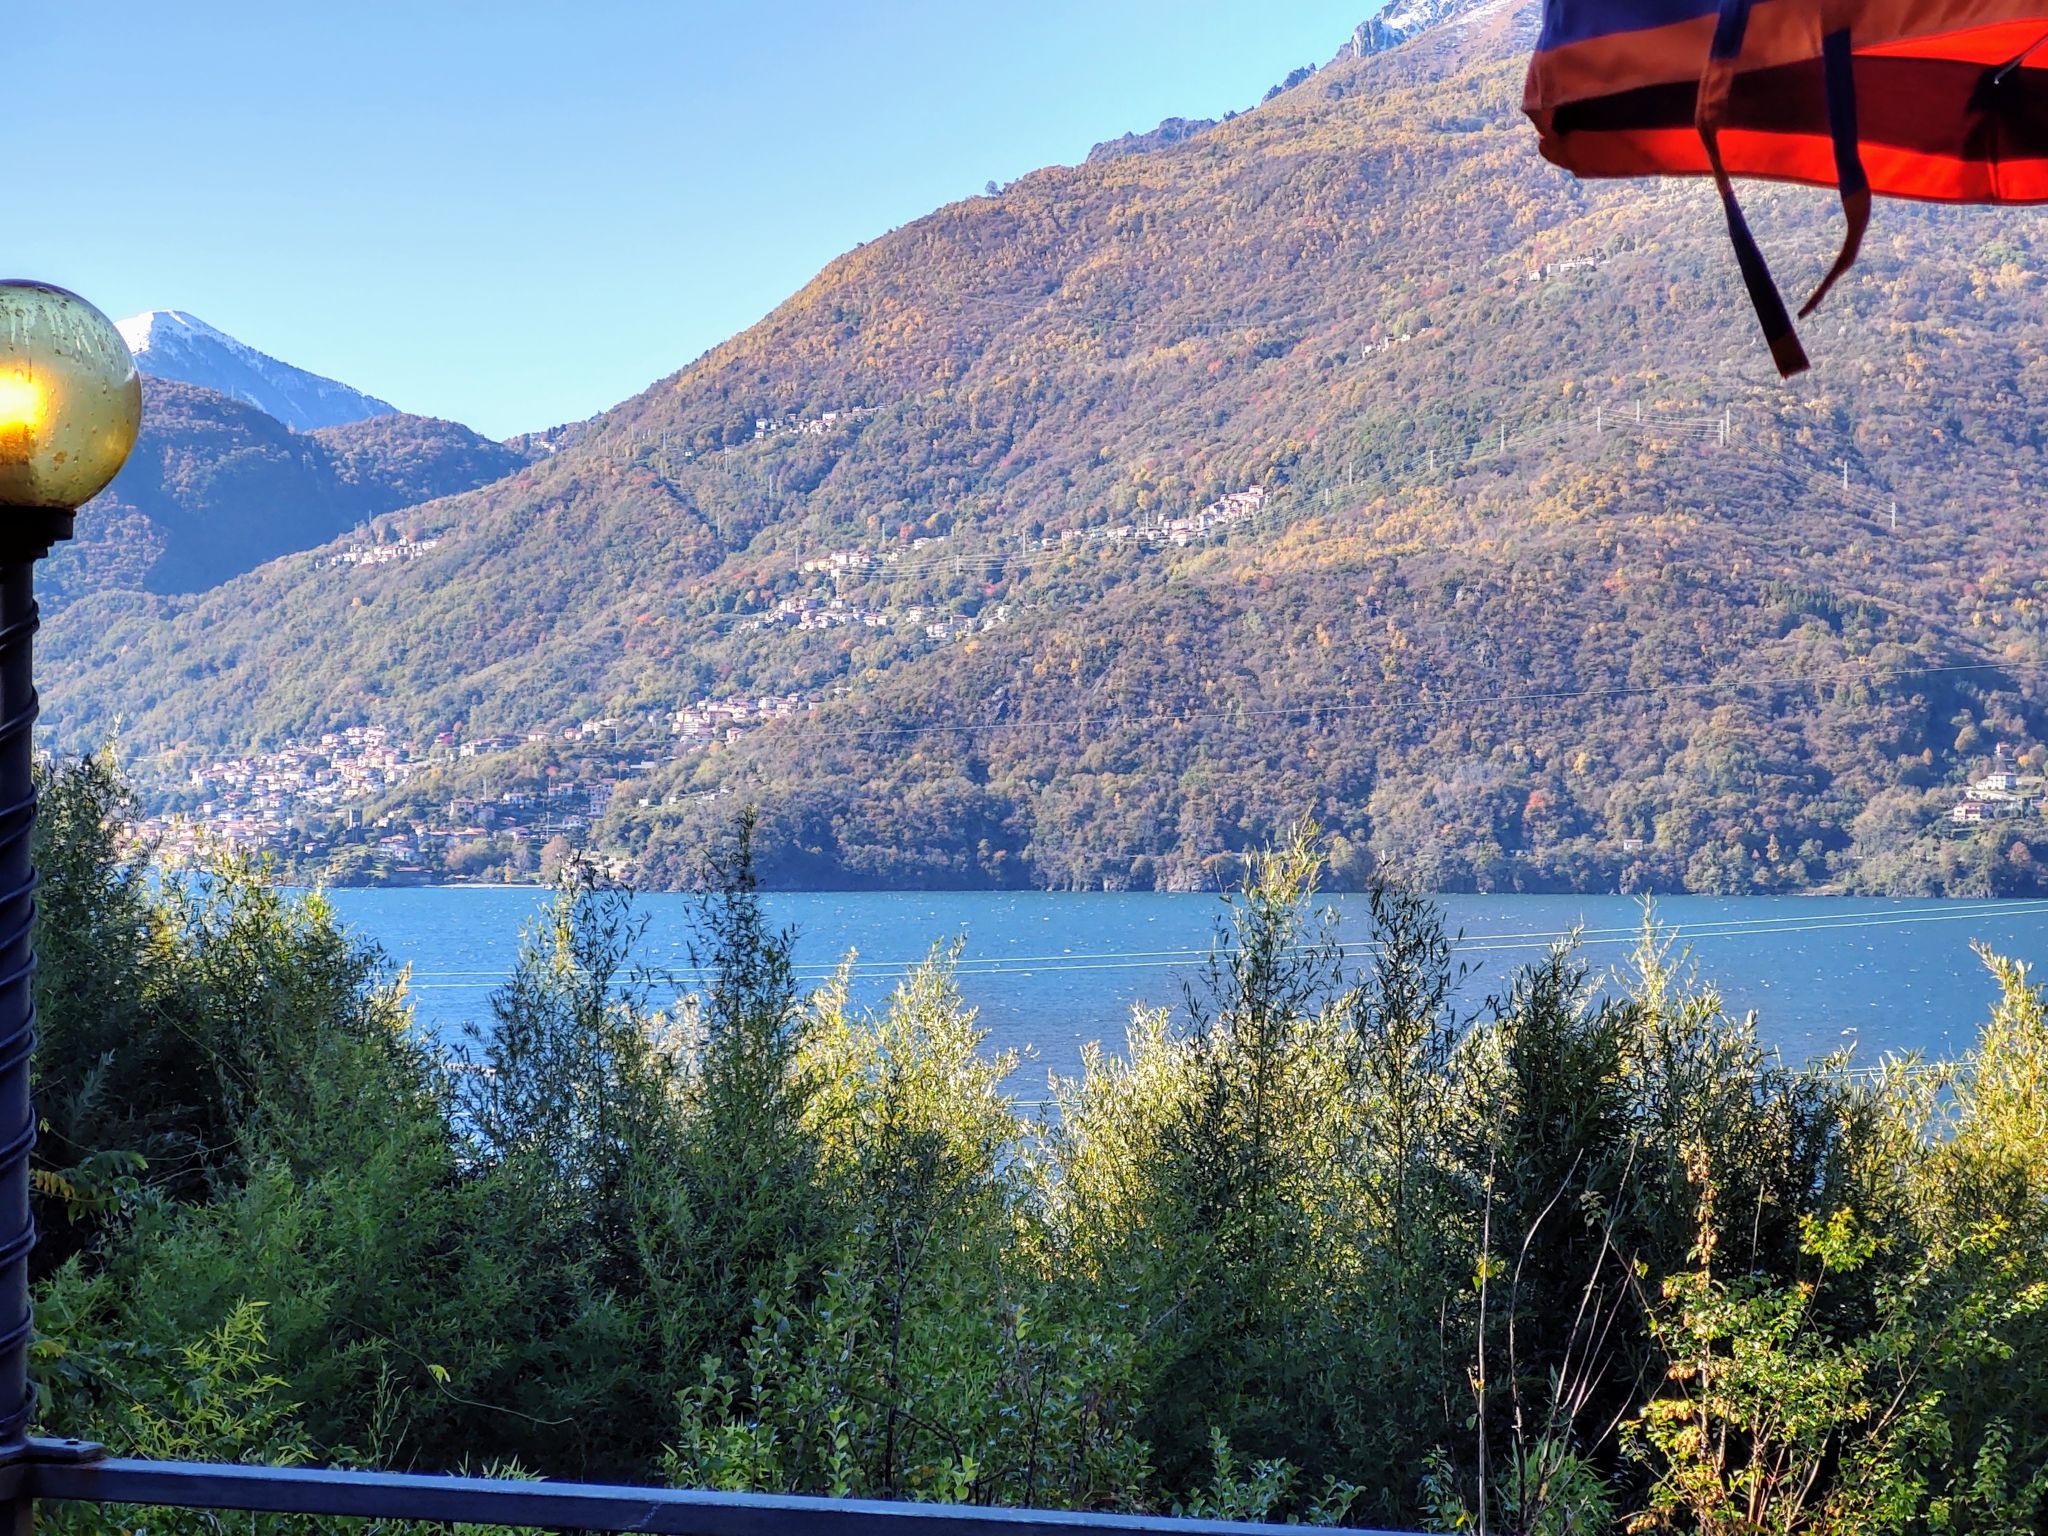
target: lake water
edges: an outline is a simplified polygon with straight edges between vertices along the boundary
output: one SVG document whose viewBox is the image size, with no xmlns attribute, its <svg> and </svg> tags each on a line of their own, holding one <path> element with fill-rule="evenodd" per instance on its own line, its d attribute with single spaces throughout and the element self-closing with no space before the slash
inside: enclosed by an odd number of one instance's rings
<svg viewBox="0 0 2048 1536">
<path fill-rule="evenodd" d="M 1012 1086 L 1027 1099 L 1042 1091 L 1045 1070 L 1072 1073 L 1086 1040 L 1120 1045 L 1133 1004 L 1176 1005 L 1203 956 L 1222 903 L 1214 896 L 1147 894 L 954 893 L 775 894 L 766 899 L 775 921 L 795 926 L 801 977 L 813 984 L 855 950 L 854 1000 L 876 1006 L 934 943 L 963 939 L 960 981 L 996 1048 L 1030 1053 Z M 1952 1053 L 1969 1044 L 1992 1002 L 1993 985 L 1969 946 L 1977 940 L 2029 962 L 2048 957 L 2048 901 L 1946 902 L 1819 898 L 1721 898 L 1686 896 L 1659 899 L 1657 911 L 1736 1010 L 1756 1009 L 1764 1035 L 1793 1061 L 1849 1045 L 1864 1064 L 1892 1052 Z M 515 961 L 521 930 L 548 898 L 536 888 L 468 888 L 334 891 L 332 901 L 352 929 L 410 968 L 420 1021 L 451 1039 L 465 1021 L 489 1019 L 488 996 Z M 1643 914 L 1632 897 L 1445 897 L 1449 925 L 1465 933 L 1462 955 L 1479 969 L 1466 994 L 1478 1002 L 1575 925 L 1582 929 L 1585 957 L 1602 974 L 1625 965 Z M 691 906 L 684 896 L 640 897 L 649 925 L 638 959 L 657 970 L 686 968 Z M 1364 939 L 1363 898 L 1336 898 L 1348 939 Z"/>
</svg>

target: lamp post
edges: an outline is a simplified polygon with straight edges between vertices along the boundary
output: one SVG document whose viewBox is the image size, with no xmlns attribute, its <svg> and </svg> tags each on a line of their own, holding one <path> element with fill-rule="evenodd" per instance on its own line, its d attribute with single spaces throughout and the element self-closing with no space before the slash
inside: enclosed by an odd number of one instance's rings
<svg viewBox="0 0 2048 1536">
<path fill-rule="evenodd" d="M 0 281 L 0 1468 L 26 1460 L 32 1403 L 26 1367 L 31 1318 L 29 1257 L 36 1235 L 30 1204 L 30 1154 L 36 1137 L 30 1073 L 34 1036 L 34 873 L 31 842 L 36 810 L 32 733 L 38 710 L 31 655 L 39 616 L 32 586 L 35 562 L 72 534 L 74 511 L 112 481 L 134 445 L 140 422 L 141 392 L 134 361 L 113 323 L 86 301 L 60 288 L 26 281 Z"/>
</svg>

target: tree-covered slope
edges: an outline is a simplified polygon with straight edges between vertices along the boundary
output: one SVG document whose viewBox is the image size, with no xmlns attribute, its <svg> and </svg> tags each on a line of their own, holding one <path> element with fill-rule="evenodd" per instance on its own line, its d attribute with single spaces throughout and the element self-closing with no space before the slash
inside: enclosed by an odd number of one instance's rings
<svg viewBox="0 0 2048 1536">
<path fill-rule="evenodd" d="M 145 375 L 145 427 L 122 475 L 80 516 L 78 540 L 53 557 L 45 582 L 45 605 L 112 588 L 171 594 L 204 590 L 283 554 L 322 544 L 384 512 L 495 481 L 526 462 L 526 456 L 455 423 L 395 413 L 302 435 L 249 403 L 194 385 Z"/>
<path fill-rule="evenodd" d="M 597 839 L 665 878 L 736 793 L 771 807 L 763 859 L 784 880 L 1185 884 L 1302 810 L 1316 810 L 1353 851 L 1400 856 L 1437 882 L 1794 888 L 1822 881 L 2028 883 L 2026 843 L 1966 872 L 1924 838 L 1944 783 L 2001 740 L 2026 753 L 2041 730 L 2042 233 L 2036 215 L 1884 206 L 1861 266 L 1807 332 L 1815 373 L 1781 386 L 1756 338 L 1709 186 L 1581 184 L 1541 162 L 1517 108 L 1527 12 L 1482 5 L 1380 55 L 1348 58 L 1186 143 L 1027 176 L 996 196 L 956 204 L 845 255 L 761 324 L 596 421 L 573 445 L 493 486 L 387 518 L 386 534 L 439 539 L 415 558 L 363 570 L 297 555 L 190 601 L 95 597 L 53 625 L 52 709 L 72 740 L 123 719 L 140 747 L 273 745 L 360 720 L 412 737 L 551 729 L 588 718 L 646 719 L 704 697 L 795 695 L 791 718 L 629 766 Z M 1748 206 L 1791 291 L 1819 275 L 1839 235 L 1830 197 L 1759 190 Z M 482 764 L 434 778 L 431 793 L 493 784 Z"/>
</svg>

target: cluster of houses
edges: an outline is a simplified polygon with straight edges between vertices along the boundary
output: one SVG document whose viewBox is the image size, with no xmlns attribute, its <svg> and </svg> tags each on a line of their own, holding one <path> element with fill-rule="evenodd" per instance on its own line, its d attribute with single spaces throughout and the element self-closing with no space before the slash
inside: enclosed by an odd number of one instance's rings
<svg viewBox="0 0 2048 1536">
<path fill-rule="evenodd" d="M 139 823 L 138 832 L 160 862 L 172 866 L 189 862 L 221 843 L 246 851 L 318 859 L 350 843 L 382 857 L 401 872 L 422 875 L 441 869 L 449 846 L 484 839 L 509 848 L 542 843 L 559 834 L 575 838 L 605 812 L 618 785 L 616 777 L 559 780 L 537 790 L 512 789 L 490 798 L 463 796 L 370 817 L 359 802 L 406 780 L 421 764 L 386 745 L 373 763 L 356 757 L 346 771 L 320 766 L 318 759 L 345 754 L 302 747 L 209 765 L 192 776 L 213 795 L 191 811 L 155 815 Z M 383 735 L 375 727 L 346 735 Z"/>
<path fill-rule="evenodd" d="M 1261 485 L 1228 494 L 1191 513 L 1176 518 L 1049 531 L 1036 541 L 1039 549 L 1064 549 L 1079 544 L 1141 544 L 1182 546 L 1252 520 L 1263 509 L 1268 495 Z"/>
<path fill-rule="evenodd" d="M 1949 815 L 1951 823 L 1958 826 L 1970 826 L 2032 814 L 2048 815 L 2048 794 L 2044 794 L 2044 779 L 2039 775 L 2023 775 L 2010 748 L 2001 743 L 1996 749 L 1990 767 L 1967 787 Z"/>
<path fill-rule="evenodd" d="M 1539 282 L 1556 277 L 1599 268 L 1604 262 L 1598 257 L 1573 259 L 1543 264 L 1530 269 L 1527 275 L 1530 282 Z"/>
<path fill-rule="evenodd" d="M 866 608 L 848 602 L 836 593 L 814 590 L 782 599 L 770 612 L 755 621 L 755 628 L 791 627 L 801 630 L 825 630 L 845 627 L 888 628 L 892 623 L 892 616 L 884 610 Z"/>
<path fill-rule="evenodd" d="M 1268 492 L 1261 485 L 1223 496 L 1184 516 L 1136 522 L 1050 530 L 1025 546 L 1040 551 L 1060 551 L 1083 545 L 1185 546 L 1254 520 L 1265 507 Z M 940 615 L 928 620 L 922 607 L 894 610 L 865 607 L 835 592 L 819 588 L 782 598 L 774 608 L 754 621 L 755 627 L 824 630 L 852 627 L 889 628 L 900 618 L 936 642 L 994 627 L 1008 619 L 1007 604 L 975 617 Z M 946 534 L 914 538 L 905 548 L 880 551 L 847 548 L 802 561 L 800 575 L 830 577 L 836 582 L 878 574 L 884 577 L 929 569 L 934 561 L 944 565 Z M 993 549 L 960 556 L 981 563 L 996 557 Z"/>
<path fill-rule="evenodd" d="M 1951 823 L 1961 826 L 1976 825 L 2033 813 L 2048 815 L 2048 798 L 2043 797 L 2043 781 L 2037 776 L 2024 777 L 2011 773 L 1992 773 L 1983 776 L 1969 786 L 1950 812 Z"/>
<path fill-rule="evenodd" d="M 342 551 L 327 557 L 327 567 L 372 567 L 415 560 L 438 548 L 442 542 L 438 536 L 422 539 L 401 539 L 389 542 L 372 544 L 352 544 Z"/>
<path fill-rule="evenodd" d="M 772 436 L 787 434 L 822 437 L 838 425 L 846 413 L 835 411 L 824 411 L 818 417 L 776 419 L 756 418 L 754 436 L 756 441 Z"/>
<path fill-rule="evenodd" d="M 1149 531 L 1154 541 L 1183 546 L 1192 540 L 1207 536 L 1253 520 L 1265 506 L 1266 492 L 1262 486 L 1254 486 L 1242 491 L 1229 493 L 1193 513 L 1153 525 Z"/>
<path fill-rule="evenodd" d="M 664 760 L 732 740 L 768 722 L 792 718 L 816 707 L 806 695 L 790 694 L 706 697 L 681 708 L 608 715 L 550 729 L 459 739 L 454 731 L 439 732 L 421 755 L 379 726 L 356 726 L 271 751 L 221 758 L 191 770 L 177 788 L 179 809 L 151 815 L 137 825 L 143 839 L 167 865 L 188 862 L 221 842 L 243 850 L 318 859 L 345 843 L 364 846 L 400 865 L 438 866 L 437 848 L 478 838 L 511 845 L 564 833 L 574 840 L 606 811 L 623 775 L 651 773 Z M 584 745 L 586 766 L 551 780 L 544 792 L 511 789 L 490 800 L 457 795 L 446 803 L 369 817 L 373 805 L 435 763 L 461 762 L 533 746 Z"/>
<path fill-rule="evenodd" d="M 942 643 L 993 630 L 1009 622 L 1012 606 L 1004 603 L 993 605 L 974 616 L 952 615 L 929 621 L 925 621 L 921 607 L 906 610 L 906 618 L 910 623 L 921 624 L 925 639 Z"/>
<path fill-rule="evenodd" d="M 324 734 L 316 744 L 292 744 L 276 750 L 219 759 L 190 771 L 184 789 L 197 803 L 189 813 L 150 817 L 139 828 L 161 854 L 177 859 L 195 853 L 203 842 L 221 840 L 246 849 L 283 849 L 308 818 L 347 819 L 349 804 L 375 798 L 409 780 L 422 764 L 382 727 L 360 726 Z"/>
<path fill-rule="evenodd" d="M 676 738 L 679 752 L 720 740 L 735 741 L 748 730 L 773 721 L 791 719 L 816 707 L 801 694 L 792 693 L 770 696 L 730 695 L 717 699 L 704 699 L 673 712 L 670 718 L 670 734 Z"/>
<path fill-rule="evenodd" d="M 642 464 L 663 475 L 673 475 L 700 456 L 698 434 L 667 431 L 657 433 L 627 432 L 618 439 L 618 457 L 623 464 Z M 843 408 L 808 417 L 754 418 L 752 442 L 786 436 L 821 438 L 847 427 L 853 418 L 866 413 L 866 408 Z M 703 456 L 711 460 L 722 459 L 747 444 L 731 444 L 704 450 Z"/>
<path fill-rule="evenodd" d="M 1178 517 L 1047 530 L 1022 546 L 1028 550 L 1057 551 L 1088 544 L 1170 546 L 1179 547 L 1252 521 L 1264 509 L 1268 496 L 1263 485 L 1225 494 L 1197 510 Z M 925 570 L 946 563 L 947 534 L 914 538 L 906 548 L 878 551 L 846 549 L 802 561 L 799 574 L 851 579 L 873 573 L 889 576 L 911 569 Z M 957 559 L 969 566 L 1000 559 L 1007 563 L 1014 559 L 999 542 L 971 551 L 962 551 Z M 771 616 L 785 623 L 806 599 L 790 599 Z"/>
<path fill-rule="evenodd" d="M 403 743 L 393 742 L 384 727 L 360 726 L 323 734 L 315 745 L 293 744 L 274 751 L 220 759 L 189 772 L 189 787 L 201 796 L 202 814 L 218 806 L 280 803 L 288 799 L 310 807 L 333 809 L 350 800 L 370 797 L 406 781 L 419 766 Z"/>
<path fill-rule="evenodd" d="M 942 614 L 931 619 L 922 605 L 896 610 L 872 609 L 849 602 L 838 594 L 818 590 L 783 599 L 771 612 L 754 622 L 761 628 L 787 627 L 805 631 L 818 631 L 854 627 L 892 629 L 899 621 L 921 631 L 926 640 L 944 642 L 992 629 L 1010 620 L 1010 604 L 996 604 L 975 615 Z"/>
<path fill-rule="evenodd" d="M 887 572 L 903 563 L 906 555 L 921 564 L 935 558 L 932 548 L 945 542 L 947 535 L 914 537 L 907 548 L 875 552 L 857 549 L 835 551 L 828 555 L 806 560 L 799 567 L 800 573 L 828 575 L 836 578 L 861 575 L 877 569 Z"/>
<path fill-rule="evenodd" d="M 753 423 L 753 440 L 758 441 L 777 436 L 823 437 L 868 411 L 862 407 L 843 407 L 808 417 L 792 415 L 782 418 L 756 417 Z M 657 459 L 687 460 L 697 456 L 690 444 L 695 441 L 694 435 L 672 431 L 654 433 L 637 431 L 624 434 L 618 442 L 626 459 L 648 456 Z M 717 452 L 730 452 L 729 447 Z"/>
</svg>

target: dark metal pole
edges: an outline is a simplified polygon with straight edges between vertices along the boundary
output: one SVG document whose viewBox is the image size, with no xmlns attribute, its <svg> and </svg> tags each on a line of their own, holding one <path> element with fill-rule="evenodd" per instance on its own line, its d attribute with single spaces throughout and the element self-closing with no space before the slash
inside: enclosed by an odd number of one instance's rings
<svg viewBox="0 0 2048 1536">
<path fill-rule="evenodd" d="M 30 1457 L 28 1435 L 34 1404 L 28 1376 L 28 1351 L 33 1318 L 29 1263 L 37 1235 L 31 1206 L 30 1157 L 37 1135 L 30 1080 L 35 1031 L 35 876 L 32 843 L 37 800 L 33 769 L 33 731 L 39 710 L 33 670 L 33 639 L 40 622 L 33 588 L 35 562 L 59 539 L 69 537 L 73 519 L 68 512 L 16 510 L 0 513 L 0 661 L 0 1469 Z M 32 1526 L 32 1499 L 18 1495 L 12 1502 L 10 1528 L 23 1533 Z"/>
<path fill-rule="evenodd" d="M 39 621 L 33 593 L 33 560 L 9 550 L 0 556 L 0 1459 L 19 1452 L 25 1446 L 29 1417 L 27 1347 L 30 1328 L 29 1253 L 37 1237 L 30 1205 L 29 1157 L 36 1135 L 30 1088 L 30 1060 L 34 1042 L 34 875 L 31 846 L 36 806 L 32 732 L 38 709 L 32 669 L 33 637 Z"/>
<path fill-rule="evenodd" d="M 19 1535 L 34 1525 L 34 1470 L 52 1457 L 105 1456 L 94 1446 L 33 1442 L 28 1435 L 35 1408 L 28 1367 L 33 1320 L 29 1262 L 35 1243 L 30 1160 L 36 1137 L 32 1074 L 35 1028 L 36 915 L 33 840 L 37 810 L 33 751 L 38 705 L 33 669 L 33 641 L 39 623 L 34 593 L 34 564 L 73 532 L 74 512 L 113 480 L 135 445 L 142 413 L 141 380 L 119 329 L 79 296 L 49 284 L 0 280 L 0 357 L 9 381 L 0 412 L 0 1523 Z"/>
</svg>

